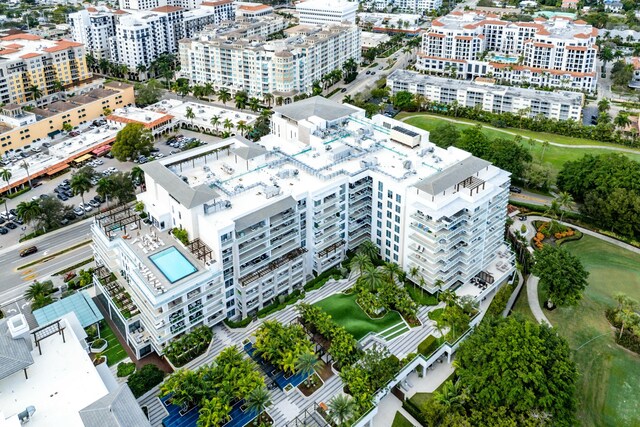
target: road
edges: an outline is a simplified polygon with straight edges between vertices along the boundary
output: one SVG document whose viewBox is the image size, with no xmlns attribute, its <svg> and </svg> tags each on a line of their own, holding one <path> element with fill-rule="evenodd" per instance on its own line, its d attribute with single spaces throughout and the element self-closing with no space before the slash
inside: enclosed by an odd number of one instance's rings
<svg viewBox="0 0 640 427">
<path fill-rule="evenodd" d="M 88 219 L 11 247 L 0 250 L 0 269 L 3 273 L 0 283 L 0 303 L 5 303 L 21 296 L 26 288 L 34 281 L 43 279 L 69 266 L 91 257 L 93 253 L 91 245 L 86 245 L 57 256 L 50 260 L 18 271 L 20 266 L 33 262 L 91 239 L 90 230 L 92 219 Z M 21 259 L 19 255 L 20 250 L 33 245 L 37 246 L 39 252 Z"/>
</svg>

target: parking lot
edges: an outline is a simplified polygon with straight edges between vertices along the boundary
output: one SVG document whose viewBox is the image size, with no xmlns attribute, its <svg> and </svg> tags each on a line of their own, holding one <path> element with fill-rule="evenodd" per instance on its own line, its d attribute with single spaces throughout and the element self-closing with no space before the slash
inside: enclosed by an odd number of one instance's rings
<svg viewBox="0 0 640 427">
<path fill-rule="evenodd" d="M 33 226 L 28 226 L 19 220 L 7 220 L 7 209 L 11 215 L 11 210 L 14 210 L 13 216 L 15 216 L 15 209 L 20 202 L 28 200 L 36 200 L 42 197 L 57 197 L 66 205 L 77 209 L 76 218 L 84 216 L 82 210 L 78 209 L 82 202 L 81 196 L 72 194 L 68 182 L 76 169 L 70 167 L 67 172 L 57 177 L 41 180 L 39 185 L 27 192 L 13 199 L 6 199 L 6 210 L 4 204 L 0 205 L 0 216 L 3 222 L 0 226 L 7 234 L 0 234 L 0 248 L 10 246 L 18 243 L 21 237 L 33 231 Z M 137 165 L 135 162 L 122 162 L 104 156 L 94 159 L 91 165 L 96 172 L 103 175 L 118 172 L 127 172 Z M 166 138 L 156 140 L 155 147 L 158 151 L 152 154 L 162 157 L 169 156 L 173 153 L 179 152 L 179 147 L 173 147 L 166 144 Z M 218 141 L 219 138 L 186 130 L 179 130 L 177 133 L 187 138 L 195 138 L 208 143 Z M 96 202 L 90 204 L 90 200 L 97 196 L 96 190 L 93 186 L 84 196 L 87 206 L 83 208 L 86 212 L 93 213 L 102 206 Z M 94 186 L 97 182 L 98 177 L 91 182 Z"/>
</svg>

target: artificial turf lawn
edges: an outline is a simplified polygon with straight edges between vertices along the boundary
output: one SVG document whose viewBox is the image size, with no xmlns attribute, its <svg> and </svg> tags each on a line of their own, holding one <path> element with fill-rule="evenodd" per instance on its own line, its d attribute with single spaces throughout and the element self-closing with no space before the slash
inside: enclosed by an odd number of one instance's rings
<svg viewBox="0 0 640 427">
<path fill-rule="evenodd" d="M 413 427 L 413 424 L 408 420 L 398 411 L 395 416 L 391 427 Z"/>
<path fill-rule="evenodd" d="M 370 332 L 378 333 L 402 322 L 400 314 L 394 311 L 387 312 L 382 318 L 372 319 L 355 303 L 356 295 L 335 294 L 314 304 L 329 314 L 336 323 L 342 326 L 358 340 Z"/>
<path fill-rule="evenodd" d="M 106 322 L 103 323 L 100 329 L 100 336 L 108 342 L 108 347 L 103 353 L 107 358 L 107 363 L 110 367 L 119 362 L 127 357 L 127 353 L 121 345 L 113 332 Z"/>
<path fill-rule="evenodd" d="M 603 426 L 629 427 L 640 425 L 640 356 L 626 350 L 615 344 L 613 332 L 604 315 L 605 308 L 616 305 L 613 297 L 618 291 L 640 301 L 640 255 L 605 242 L 597 238 L 585 235 L 581 240 L 567 243 L 562 246 L 578 257 L 590 274 L 588 280 L 589 284 L 579 304 L 574 307 L 567 307 L 545 312 L 549 320 L 568 341 L 580 375 L 577 382 L 578 419 L 580 426 Z M 545 300 L 545 291 L 541 291 L 541 302 Z"/>
<path fill-rule="evenodd" d="M 549 145 L 544 151 L 544 157 L 542 143 L 535 140 L 531 146 L 523 140 L 522 145 L 529 150 L 534 160 L 540 160 L 551 165 L 558 172 L 566 162 L 578 159 L 587 154 L 597 155 L 601 154 L 614 153 L 618 151 L 595 148 L 571 148 L 570 145 L 596 145 L 618 147 L 622 146 L 614 144 L 547 133 L 508 128 L 502 130 L 486 128 L 490 124 L 450 117 L 451 120 L 463 121 L 466 123 L 455 123 L 440 117 L 429 114 L 411 113 L 401 113 L 396 119 L 418 115 L 422 117 L 414 117 L 407 119 L 406 123 L 432 132 L 441 125 L 446 123 L 453 124 L 461 130 L 477 124 L 483 125 L 483 132 L 489 139 L 502 138 L 511 139 L 515 137 L 507 132 L 511 132 L 521 135 L 525 138 L 533 138 L 561 144 L 569 146 L 567 148 Z M 640 161 L 640 150 L 638 154 L 628 153 L 622 153 L 633 160 Z M 622 147 L 627 149 L 630 147 Z"/>
</svg>

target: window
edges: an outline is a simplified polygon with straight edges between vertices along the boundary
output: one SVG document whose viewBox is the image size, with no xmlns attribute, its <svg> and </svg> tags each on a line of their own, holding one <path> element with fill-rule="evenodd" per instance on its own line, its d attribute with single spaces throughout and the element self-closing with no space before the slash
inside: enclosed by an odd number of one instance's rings
<svg viewBox="0 0 640 427">
<path fill-rule="evenodd" d="M 394 251 L 397 252 L 399 251 L 399 246 L 396 244 L 394 244 L 393 247 Z"/>
<path fill-rule="evenodd" d="M 392 217 L 392 213 L 391 211 L 387 211 L 387 218 L 391 219 Z"/>
<path fill-rule="evenodd" d="M 391 199 L 393 196 L 393 192 L 390 190 L 388 190 L 387 195 L 387 197 Z"/>
<path fill-rule="evenodd" d="M 387 203 L 387 207 L 388 209 L 392 209 L 393 207 L 393 205 L 391 201 L 388 201 Z"/>
<path fill-rule="evenodd" d="M 396 194 L 396 203 L 400 203 L 401 201 L 401 196 L 398 194 Z"/>
<path fill-rule="evenodd" d="M 380 182 L 378 184 L 378 190 L 381 191 L 383 190 L 383 184 L 384 183 Z"/>
<path fill-rule="evenodd" d="M 382 212 L 380 211 L 377 212 L 377 217 L 381 219 L 382 217 Z"/>
<path fill-rule="evenodd" d="M 376 232 L 377 236 L 380 237 L 381 237 L 382 233 L 381 234 L 381 230 L 378 229 Z"/>
<path fill-rule="evenodd" d="M 394 242 L 399 243 L 399 237 L 400 236 L 396 235 L 394 237 Z"/>
<path fill-rule="evenodd" d="M 385 233 L 387 238 L 391 238 L 391 232 L 390 230 L 386 230 L 386 232 Z M 388 240 L 387 240 L 387 242 L 390 242 Z M 390 243 L 388 243 L 386 243 L 388 244 Z"/>
<path fill-rule="evenodd" d="M 396 213 L 400 213 L 401 208 L 400 205 L 396 205 L 395 209 Z"/>
<path fill-rule="evenodd" d="M 395 225 L 394 228 L 395 233 L 399 233 L 400 231 L 400 229 L 398 225 Z"/>
</svg>

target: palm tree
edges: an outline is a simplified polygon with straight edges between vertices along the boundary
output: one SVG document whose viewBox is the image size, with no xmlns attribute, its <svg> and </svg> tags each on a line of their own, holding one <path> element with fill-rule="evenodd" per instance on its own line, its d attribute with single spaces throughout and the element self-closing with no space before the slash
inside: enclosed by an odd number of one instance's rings
<svg viewBox="0 0 640 427">
<path fill-rule="evenodd" d="M 374 266 L 372 265 L 365 267 L 359 280 L 361 280 L 363 284 L 370 288 L 372 292 L 378 289 L 383 284 L 385 279 L 383 273 Z"/>
<path fill-rule="evenodd" d="M 215 91 L 212 84 L 208 82 L 203 86 L 202 91 L 202 93 L 203 97 L 207 97 L 208 99 L 211 95 L 215 94 Z"/>
<path fill-rule="evenodd" d="M 557 199 L 552 200 L 551 204 L 544 213 L 550 216 L 554 219 L 557 219 L 560 212 L 561 211 L 560 206 Z"/>
<path fill-rule="evenodd" d="M 567 209 L 571 209 L 573 206 L 574 200 L 571 194 L 567 192 L 561 192 L 557 198 L 556 199 L 561 209 L 562 208 Z M 562 221 L 565 212 L 563 209 L 561 212 L 560 220 Z"/>
<path fill-rule="evenodd" d="M 43 94 L 41 89 L 36 85 L 31 85 L 28 90 L 32 97 L 34 101 L 36 101 L 41 98 Z"/>
<path fill-rule="evenodd" d="M 395 279 L 399 277 L 402 272 L 402 269 L 395 263 L 391 262 L 387 262 L 382 267 L 383 272 L 388 276 L 390 282 L 394 284 L 396 283 Z"/>
<path fill-rule="evenodd" d="M 330 416 L 334 419 L 339 426 L 345 424 L 352 418 L 355 411 L 355 404 L 353 400 L 348 396 L 344 394 L 339 394 L 332 399 L 328 404 L 329 408 L 329 412 Z"/>
<path fill-rule="evenodd" d="M 48 296 L 51 292 L 51 287 L 48 283 L 40 282 L 35 281 L 33 284 L 28 287 L 24 294 L 25 299 L 29 301 L 34 301 L 37 297 L 42 296 Z"/>
<path fill-rule="evenodd" d="M 263 96 L 263 100 L 267 103 L 268 107 L 271 107 L 271 103 L 272 103 L 274 99 L 274 95 L 270 93 L 265 93 Z"/>
<path fill-rule="evenodd" d="M 614 123 L 618 128 L 623 129 L 630 125 L 631 123 L 628 113 L 624 112 L 620 112 L 614 119 Z"/>
<path fill-rule="evenodd" d="M 362 252 L 359 252 L 355 254 L 350 263 L 351 270 L 356 270 L 361 273 L 368 267 L 373 266 L 370 257 L 366 254 Z"/>
<path fill-rule="evenodd" d="M 231 95 L 227 88 L 222 88 L 218 90 L 218 92 L 217 96 L 219 101 L 223 102 L 225 106 L 227 102 L 231 100 Z"/>
<path fill-rule="evenodd" d="M 136 70 L 139 74 L 145 74 L 148 70 L 145 64 L 141 63 L 136 66 Z"/>
<path fill-rule="evenodd" d="M 30 200 L 32 201 L 24 201 L 19 203 L 16 208 L 16 212 L 18 217 L 22 218 L 22 220 L 29 224 L 37 219 L 42 212 L 41 206 L 38 201 Z"/>
<path fill-rule="evenodd" d="M 70 186 L 74 194 L 80 194 L 83 206 L 85 205 L 84 197 L 83 197 L 86 192 L 91 188 L 91 184 L 90 179 L 86 174 L 82 173 L 77 173 L 72 176 L 70 183 Z"/>
<path fill-rule="evenodd" d="M 625 328 L 629 329 L 633 328 L 639 324 L 640 324 L 640 315 L 629 309 L 624 309 L 616 313 L 615 317 L 617 321 L 621 323 L 620 333 L 618 339 L 621 338 Z"/>
<path fill-rule="evenodd" d="M 228 403 L 217 397 L 213 397 L 212 399 L 203 401 L 202 404 L 197 421 L 197 427 L 217 427 L 225 424 L 229 419 L 229 413 L 231 412 L 231 408 Z"/>
<path fill-rule="evenodd" d="M 145 182 L 145 174 L 143 170 L 138 166 L 134 166 L 136 167 L 133 167 L 130 173 L 131 178 L 140 188 Z"/>
<path fill-rule="evenodd" d="M 108 204 L 109 198 L 113 193 L 114 189 L 113 181 L 106 178 L 102 178 L 97 181 L 96 187 L 96 191 L 98 195 L 105 199 Z"/>
<path fill-rule="evenodd" d="M 191 127 L 192 125 L 193 127 L 193 120 L 195 117 L 195 113 L 194 113 L 192 108 L 191 107 L 187 107 L 186 110 L 185 117 L 190 120 Z"/>
<path fill-rule="evenodd" d="M 377 246 L 372 242 L 370 240 L 366 240 L 359 246 L 358 251 L 364 253 L 368 256 L 369 256 L 371 260 L 373 260 L 377 258 L 379 254 L 379 250 Z"/>
<path fill-rule="evenodd" d="M 353 97 L 351 95 L 347 95 L 343 98 L 342 102 L 345 104 L 352 104 L 354 101 Z"/>
<path fill-rule="evenodd" d="M 61 92 L 64 88 L 64 86 L 62 82 L 58 80 L 54 80 L 52 84 L 54 92 Z"/>
<path fill-rule="evenodd" d="M 10 180 L 12 176 L 12 174 L 10 170 L 5 168 L 1 169 L 0 170 L 0 178 L 1 178 L 7 183 L 8 191 L 10 190 Z"/>
<path fill-rule="evenodd" d="M 235 98 L 235 107 L 242 110 L 246 108 L 247 104 L 247 97 L 246 92 L 241 91 L 236 93 Z"/>
<path fill-rule="evenodd" d="M 227 118 L 227 119 L 224 120 L 223 127 L 229 131 L 233 128 L 233 124 L 231 120 Z"/>
<path fill-rule="evenodd" d="M 247 129 L 247 125 L 245 121 L 240 119 L 236 125 L 236 129 L 240 132 L 240 134 L 244 136 Z"/>
<path fill-rule="evenodd" d="M 302 373 L 306 377 L 305 384 L 309 387 L 312 374 L 315 372 L 315 369 L 319 362 L 319 361 L 315 354 L 311 353 L 302 353 L 299 357 L 296 363 L 295 369 L 296 373 Z"/>
<path fill-rule="evenodd" d="M 451 409 L 461 405 L 461 401 L 463 398 L 462 393 L 462 389 L 458 381 L 448 380 L 450 381 L 445 382 L 441 390 L 434 395 L 434 399 L 448 409 Z"/>
<path fill-rule="evenodd" d="M 271 399 L 268 390 L 264 387 L 258 387 L 254 389 L 250 392 L 246 398 L 246 403 L 247 409 L 253 413 L 258 417 L 265 411 L 267 407 L 271 405 Z"/>
<path fill-rule="evenodd" d="M 279 106 L 283 105 L 284 99 L 282 96 L 278 96 L 275 101 L 277 106 Z"/>
<path fill-rule="evenodd" d="M 546 141 L 542 141 L 541 162 L 542 160 L 543 162 L 545 152 L 547 147 L 550 145 L 549 141 L 544 140 Z"/>
<path fill-rule="evenodd" d="M 20 165 L 21 168 L 25 169 L 27 176 L 30 188 L 33 188 L 30 176 L 29 170 L 29 166 L 25 159 L 23 160 Z"/>
<path fill-rule="evenodd" d="M 249 99 L 249 108 L 254 112 L 256 112 L 260 107 L 260 102 L 258 98 L 254 97 L 253 97 Z"/>
<path fill-rule="evenodd" d="M 218 130 L 218 126 L 220 123 L 220 121 L 221 117 L 217 115 L 214 115 L 210 120 L 211 125 L 212 125 L 217 133 Z"/>
</svg>

